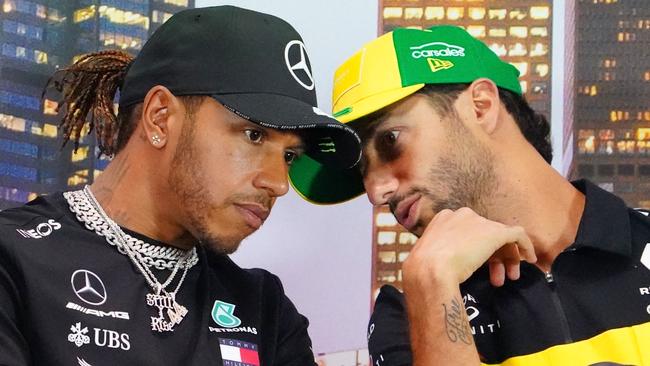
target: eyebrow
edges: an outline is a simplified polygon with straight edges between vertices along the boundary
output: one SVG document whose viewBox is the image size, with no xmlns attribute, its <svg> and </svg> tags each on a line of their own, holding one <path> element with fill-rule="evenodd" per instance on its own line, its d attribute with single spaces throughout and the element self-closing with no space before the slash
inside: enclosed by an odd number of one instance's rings
<svg viewBox="0 0 650 366">
<path fill-rule="evenodd" d="M 352 123 L 359 125 L 355 129 L 354 124 L 352 127 L 357 131 L 361 138 L 362 142 L 362 146 L 365 147 L 371 140 L 375 138 L 380 125 L 384 123 L 389 116 L 389 113 L 384 111 L 380 112 L 376 112 L 360 119 Z"/>
</svg>

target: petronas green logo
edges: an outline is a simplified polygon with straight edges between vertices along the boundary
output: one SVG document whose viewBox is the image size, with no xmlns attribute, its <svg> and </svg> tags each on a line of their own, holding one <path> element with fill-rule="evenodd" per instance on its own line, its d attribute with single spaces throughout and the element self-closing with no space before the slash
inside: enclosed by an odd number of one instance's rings
<svg viewBox="0 0 650 366">
<path fill-rule="evenodd" d="M 211 314 L 214 321 L 219 325 L 226 328 L 231 328 L 239 326 L 241 323 L 240 319 L 234 315 L 235 308 L 236 306 L 232 304 L 218 300 L 216 300 L 213 306 Z"/>
</svg>

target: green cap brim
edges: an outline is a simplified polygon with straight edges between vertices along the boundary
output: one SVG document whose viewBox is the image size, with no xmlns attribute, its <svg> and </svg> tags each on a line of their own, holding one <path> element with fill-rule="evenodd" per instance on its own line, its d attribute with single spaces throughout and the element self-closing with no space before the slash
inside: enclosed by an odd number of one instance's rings
<svg viewBox="0 0 650 366">
<path fill-rule="evenodd" d="M 329 166 L 325 166 L 306 155 L 302 155 L 300 158 L 293 162 L 289 174 L 291 184 L 299 195 L 304 199 L 315 204 L 331 204 L 340 203 L 357 197 L 365 192 L 361 175 L 358 169 L 354 168 L 348 169 L 341 169 Z"/>
</svg>

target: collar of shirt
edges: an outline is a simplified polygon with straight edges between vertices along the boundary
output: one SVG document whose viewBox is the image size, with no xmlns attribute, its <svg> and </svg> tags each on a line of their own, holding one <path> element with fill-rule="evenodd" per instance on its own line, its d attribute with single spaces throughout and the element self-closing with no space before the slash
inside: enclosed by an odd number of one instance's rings
<svg viewBox="0 0 650 366">
<path fill-rule="evenodd" d="M 632 253 L 632 241 L 630 215 L 626 204 L 622 199 L 606 191 L 585 179 L 572 182 L 573 186 L 585 195 L 585 206 L 580 222 L 575 242 L 568 249 L 575 249 L 585 247 L 589 247 L 629 257 Z"/>
</svg>

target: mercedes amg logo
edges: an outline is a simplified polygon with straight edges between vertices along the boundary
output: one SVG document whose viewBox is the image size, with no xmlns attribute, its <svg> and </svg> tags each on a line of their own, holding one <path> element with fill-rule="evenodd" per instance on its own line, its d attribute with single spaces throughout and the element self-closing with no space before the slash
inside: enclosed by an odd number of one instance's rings
<svg viewBox="0 0 650 366">
<path fill-rule="evenodd" d="M 106 300 L 107 296 L 105 287 L 101 279 L 94 273 L 88 270 L 81 269 L 74 272 L 71 278 L 71 283 L 73 290 L 78 298 L 87 303 L 93 305 L 102 305 Z"/>
<path fill-rule="evenodd" d="M 293 40 L 288 43 L 285 48 L 285 61 L 290 73 L 297 82 L 303 87 L 308 90 L 313 90 L 315 85 L 306 53 L 306 49 L 302 41 L 298 40 Z"/>
</svg>

